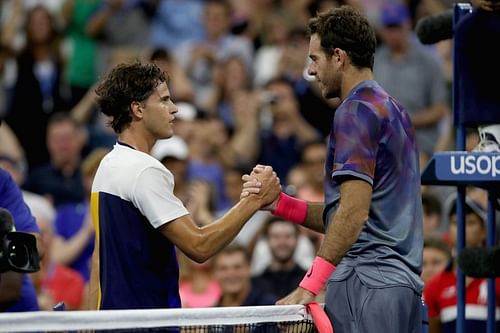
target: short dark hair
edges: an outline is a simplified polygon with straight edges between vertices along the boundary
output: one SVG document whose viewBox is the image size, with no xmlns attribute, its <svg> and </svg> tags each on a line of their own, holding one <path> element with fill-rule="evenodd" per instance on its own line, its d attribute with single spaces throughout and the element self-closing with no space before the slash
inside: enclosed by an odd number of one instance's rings
<svg viewBox="0 0 500 333">
<path fill-rule="evenodd" d="M 422 196 L 422 204 L 423 210 L 425 215 L 429 215 L 436 214 L 440 216 L 441 216 L 442 212 L 442 206 L 440 201 L 438 197 L 433 194 L 427 193 L 423 193 Z"/>
<path fill-rule="evenodd" d="M 113 68 L 105 78 L 100 83 L 96 90 L 97 98 L 97 103 L 102 113 L 112 118 L 110 125 L 116 133 L 120 133 L 131 124 L 132 119 L 130 106 L 132 102 L 141 102 L 147 99 L 161 83 L 168 82 L 168 75 L 156 65 L 151 63 L 142 63 L 137 61 L 129 64 L 121 64 Z"/>
<path fill-rule="evenodd" d="M 251 256 L 247 248 L 239 244 L 235 243 L 231 243 L 231 244 L 224 248 L 219 252 L 217 254 L 214 258 L 214 264 L 215 264 L 218 258 L 223 255 L 231 255 L 235 253 L 242 253 L 247 263 L 250 264 L 251 262 Z"/>
<path fill-rule="evenodd" d="M 346 51 L 353 65 L 359 68 L 368 68 L 373 69 L 374 55 L 377 43 L 375 32 L 365 17 L 355 9 L 349 6 L 342 6 L 320 14 L 309 21 L 308 28 L 311 35 L 317 34 L 319 36 L 323 50 L 328 56 L 332 56 L 334 48 L 339 48 Z"/>
<path fill-rule="evenodd" d="M 445 241 L 440 238 L 432 236 L 424 238 L 424 248 L 434 248 L 439 250 L 446 254 L 450 259 L 451 257 L 451 251 L 450 247 Z"/>
<path fill-rule="evenodd" d="M 281 218 L 273 216 L 271 216 L 266 222 L 265 226 L 264 227 L 263 234 L 266 238 L 269 237 L 269 232 L 271 228 L 272 225 L 276 223 L 285 223 L 289 224 L 294 228 L 296 237 L 300 236 L 299 235 L 299 229 L 297 224 L 295 224 L 288 222 L 285 220 Z"/>
<path fill-rule="evenodd" d="M 79 130 L 80 126 L 78 123 L 68 112 L 64 111 L 58 111 L 52 114 L 51 114 L 48 120 L 47 128 L 48 128 L 55 124 L 67 122 L 72 124 L 75 128 Z"/>
</svg>

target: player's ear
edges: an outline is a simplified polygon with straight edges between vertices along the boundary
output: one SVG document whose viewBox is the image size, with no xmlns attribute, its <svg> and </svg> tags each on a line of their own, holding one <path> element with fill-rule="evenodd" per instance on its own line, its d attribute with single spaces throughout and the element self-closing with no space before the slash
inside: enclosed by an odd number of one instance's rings
<svg viewBox="0 0 500 333">
<path fill-rule="evenodd" d="M 334 48 L 332 56 L 336 58 L 334 59 L 342 65 L 348 60 L 348 56 L 346 51 L 342 49 L 338 48 Z"/>
<path fill-rule="evenodd" d="M 144 110 L 143 105 L 139 102 L 135 101 L 130 104 L 130 108 L 132 117 L 138 119 L 142 119 Z"/>
</svg>

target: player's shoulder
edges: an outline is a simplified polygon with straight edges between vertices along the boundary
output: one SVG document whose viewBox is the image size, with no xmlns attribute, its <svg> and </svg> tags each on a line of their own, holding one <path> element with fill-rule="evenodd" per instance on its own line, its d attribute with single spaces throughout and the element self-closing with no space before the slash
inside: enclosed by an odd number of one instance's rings
<svg viewBox="0 0 500 333">
<path fill-rule="evenodd" d="M 361 120 L 367 118 L 371 119 L 375 117 L 380 119 L 377 109 L 376 105 L 369 101 L 359 98 L 353 97 L 345 100 L 337 109 L 335 113 L 335 117 L 337 120 L 344 119 L 346 116 L 348 119 L 355 118 Z"/>
<path fill-rule="evenodd" d="M 104 191 L 108 192 L 111 189 L 121 189 L 119 192 L 123 191 L 127 185 L 133 186 L 140 178 L 144 176 L 146 170 L 153 170 L 157 174 L 166 174 L 168 173 L 161 163 L 150 155 L 136 150 L 132 148 L 124 147 L 117 144 L 110 153 L 107 154 L 102 160 L 96 173 L 92 190 L 93 192 Z"/>
</svg>

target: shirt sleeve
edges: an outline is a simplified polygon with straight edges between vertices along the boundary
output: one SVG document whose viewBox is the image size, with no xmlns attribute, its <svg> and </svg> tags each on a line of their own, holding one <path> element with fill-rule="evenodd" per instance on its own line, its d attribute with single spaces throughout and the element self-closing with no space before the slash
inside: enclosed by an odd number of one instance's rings
<svg viewBox="0 0 500 333">
<path fill-rule="evenodd" d="M 173 194 L 174 184 L 174 179 L 172 174 L 166 169 L 162 169 L 158 167 L 148 167 L 142 171 L 137 179 L 131 198 L 133 203 L 156 229 L 166 223 L 176 219 L 189 213 L 180 200 Z"/>
<path fill-rule="evenodd" d="M 21 191 L 10 175 L 5 170 L 0 170 L 0 207 L 7 209 L 11 214 L 13 218 L 16 231 L 34 233 L 39 233 L 40 231 L 36 223 L 35 219 L 26 203 L 24 201 Z"/>
<path fill-rule="evenodd" d="M 381 123 L 379 118 L 373 110 L 363 103 L 352 101 L 338 109 L 334 121 L 334 133 L 335 146 L 332 178 L 344 176 L 352 176 L 366 181 L 372 185 L 374 176 L 381 129 Z"/>
</svg>

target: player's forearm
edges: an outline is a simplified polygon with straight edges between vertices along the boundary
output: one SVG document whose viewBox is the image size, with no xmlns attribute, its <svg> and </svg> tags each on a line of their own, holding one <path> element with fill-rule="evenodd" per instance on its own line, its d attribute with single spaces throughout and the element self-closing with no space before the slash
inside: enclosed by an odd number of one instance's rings
<svg viewBox="0 0 500 333">
<path fill-rule="evenodd" d="M 353 211 L 340 205 L 331 223 L 326 231 L 326 236 L 318 252 L 318 256 L 326 259 L 336 266 L 358 238 L 364 225 L 367 220 L 368 216 L 367 212 L 357 211 Z"/>
<path fill-rule="evenodd" d="M 186 253 L 194 260 L 200 262 L 205 261 L 231 242 L 239 232 L 243 226 L 260 207 L 260 202 L 252 198 L 246 198 L 241 200 L 222 217 L 214 222 L 199 229 L 198 237 L 195 238 L 195 245 L 190 253 Z"/>
<path fill-rule="evenodd" d="M 325 233 L 325 230 L 323 220 L 323 216 L 324 204 L 316 202 L 308 202 L 307 214 L 303 224 L 302 225 L 310 229 L 321 233 Z"/>
</svg>

